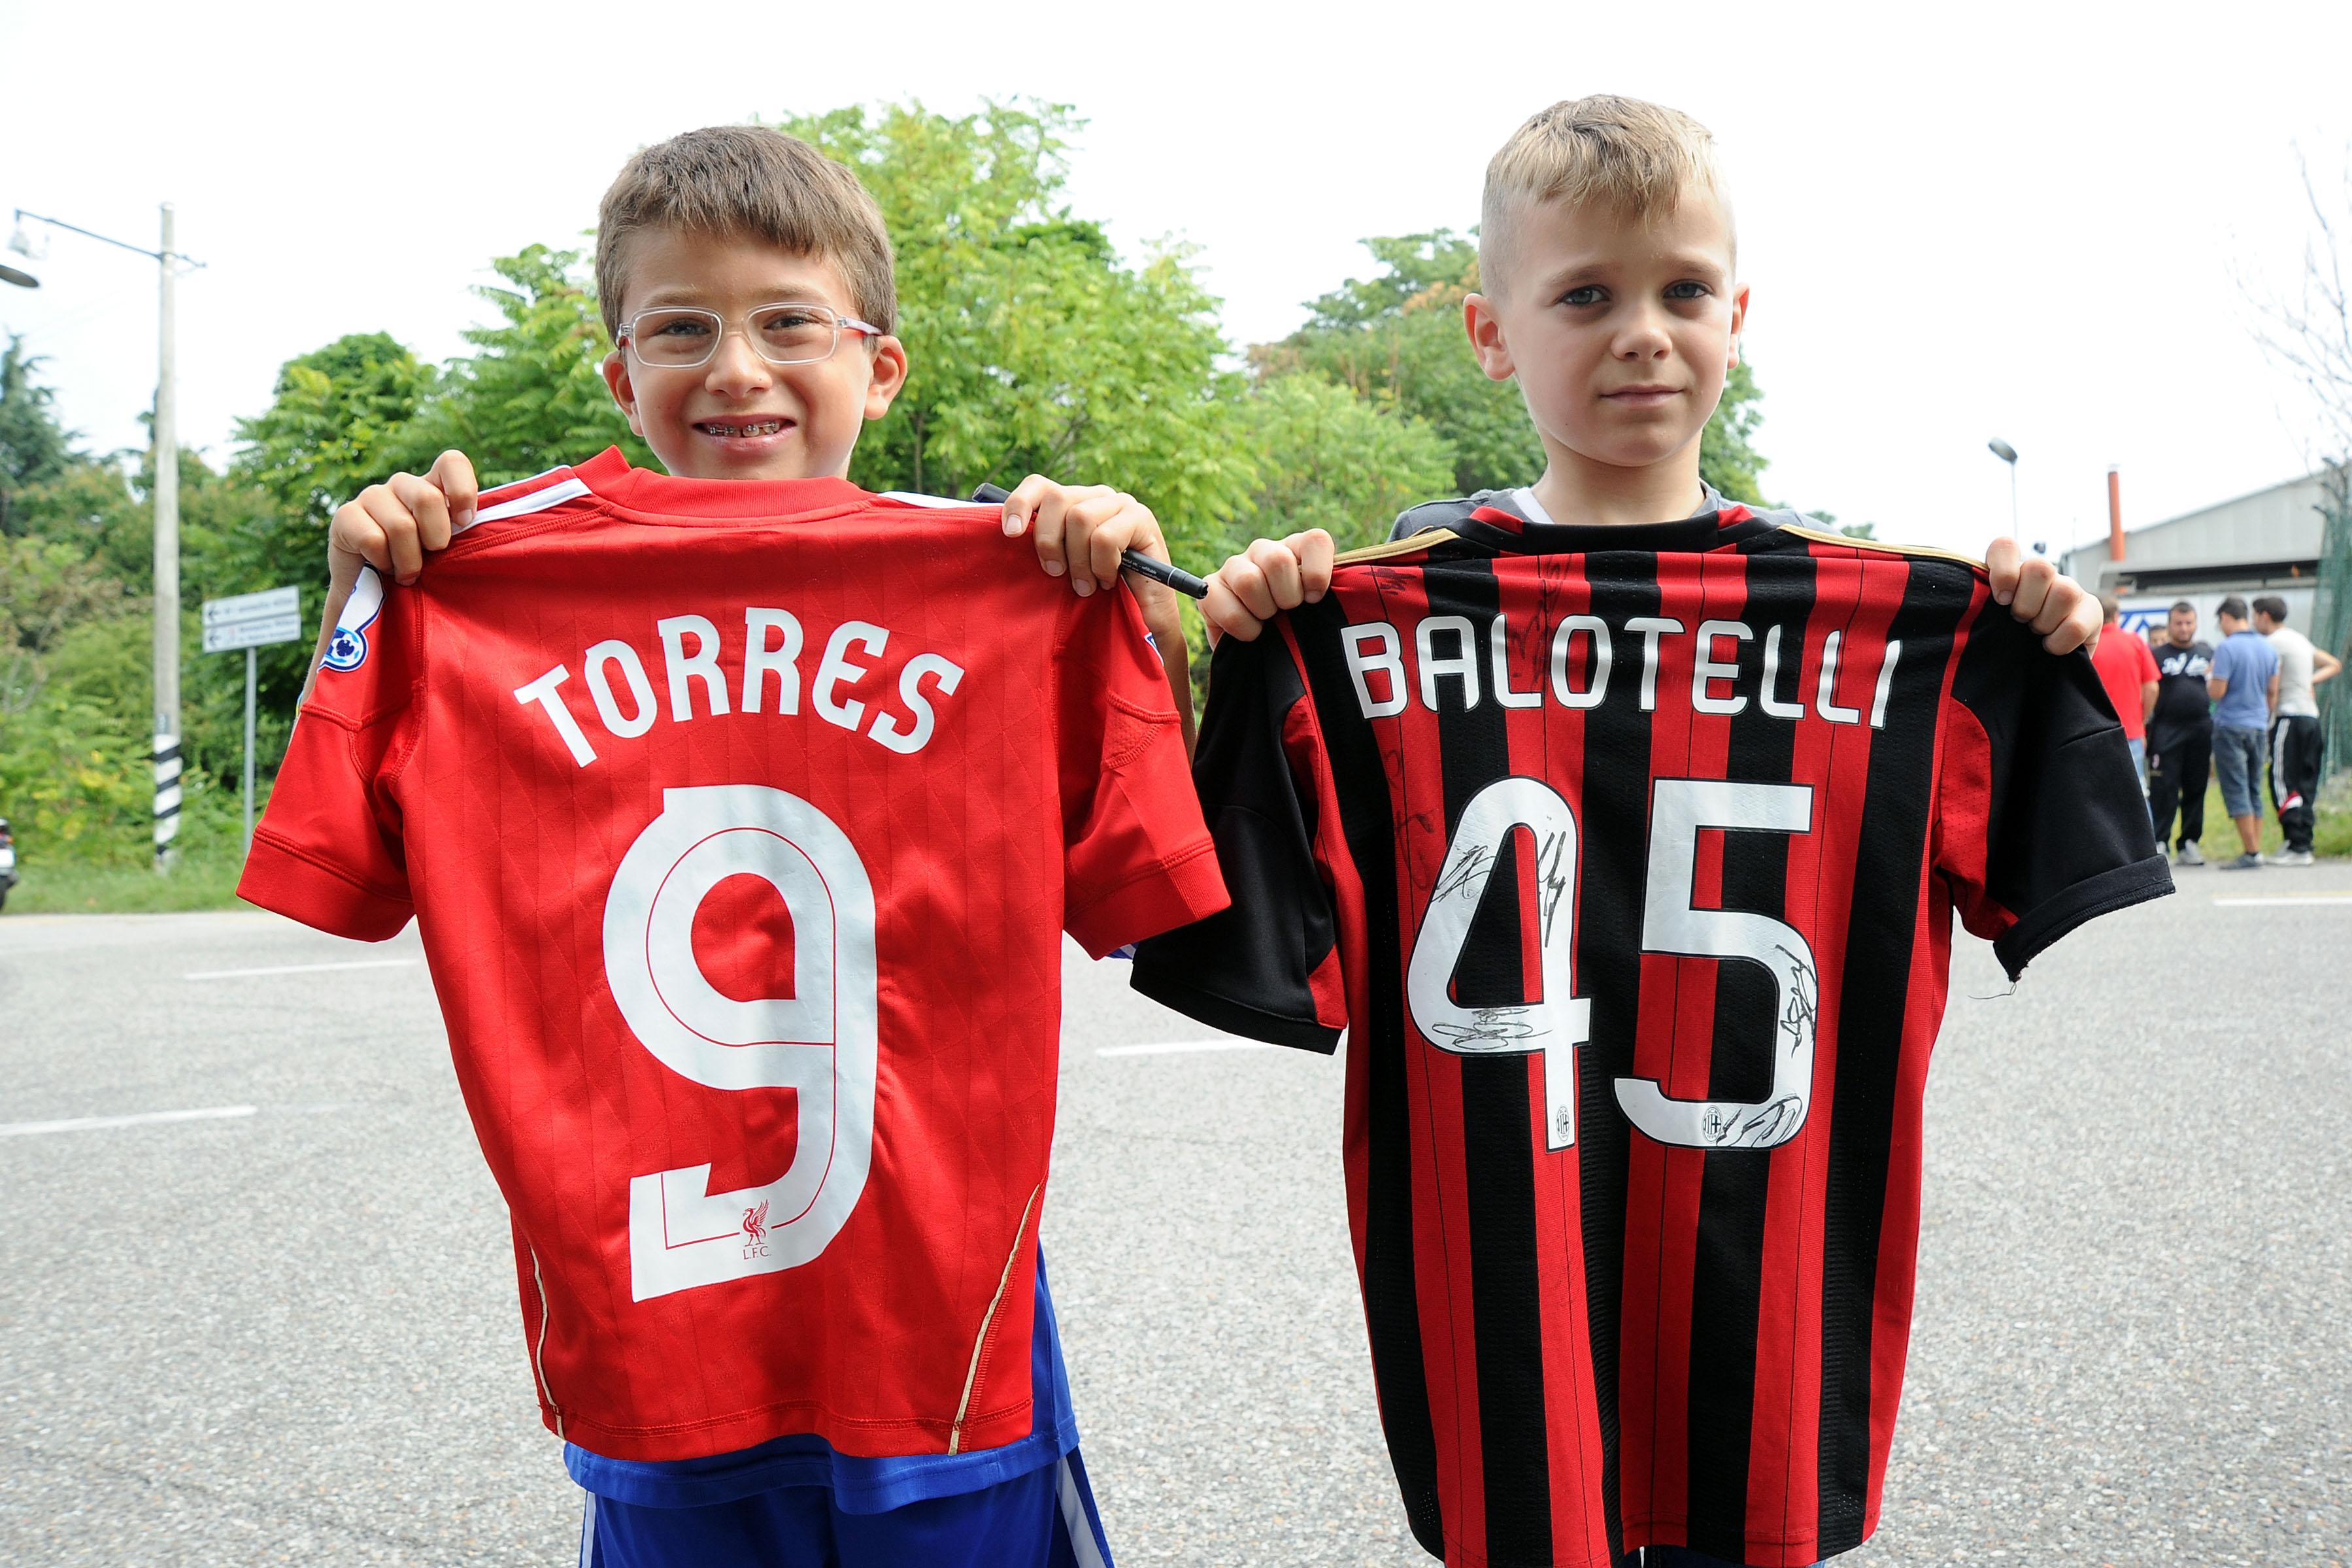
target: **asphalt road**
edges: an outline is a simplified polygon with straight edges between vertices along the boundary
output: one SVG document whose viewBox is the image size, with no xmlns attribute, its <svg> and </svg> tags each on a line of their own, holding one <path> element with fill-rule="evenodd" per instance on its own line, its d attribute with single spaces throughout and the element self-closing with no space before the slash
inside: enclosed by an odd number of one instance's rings
<svg viewBox="0 0 2352 1568">
<path fill-rule="evenodd" d="M 501 1207 L 465 1123 L 414 935 L 369 949 L 247 915 L 0 919 L 0 1563 L 565 1563 L 575 1549 L 579 1501 L 534 1414 Z M 2186 872 L 2184 895 L 2101 922 L 2062 944 L 2007 998 L 1988 949 L 1964 937 L 1932 1082 L 1923 1262 L 1909 1378 L 1881 1531 L 1853 1568 L 1955 1563 L 2347 1564 L 2352 1540 L 2352 866 L 2233 876 Z M 1342 1208 L 1338 1065 L 1271 1049 L 1100 1055 L 1101 1047 L 1197 1041 L 1207 1032 L 1125 992 L 1123 971 L 1072 956 L 1055 1185 L 1045 1225 L 1088 1461 L 1122 1563 L 1377 1565 L 1427 1563 L 1405 1534 L 1378 1432 Z M 48 1124 L 200 1111 L 203 1118 L 55 1127 Z"/>
</svg>

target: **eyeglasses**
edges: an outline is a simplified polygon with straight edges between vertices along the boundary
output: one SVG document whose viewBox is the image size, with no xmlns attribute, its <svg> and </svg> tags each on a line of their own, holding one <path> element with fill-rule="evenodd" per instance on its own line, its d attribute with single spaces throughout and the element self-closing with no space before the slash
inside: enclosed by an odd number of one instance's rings
<svg viewBox="0 0 2352 1568">
<path fill-rule="evenodd" d="M 833 356 L 845 332 L 875 339 L 884 335 L 881 329 L 817 303 L 781 302 L 756 307 L 744 317 L 743 334 L 757 354 L 773 365 L 822 361 Z M 648 367 L 684 369 L 700 367 L 713 357 L 727 330 L 727 319 L 716 311 L 675 306 L 645 310 L 624 324 L 615 340 Z"/>
</svg>

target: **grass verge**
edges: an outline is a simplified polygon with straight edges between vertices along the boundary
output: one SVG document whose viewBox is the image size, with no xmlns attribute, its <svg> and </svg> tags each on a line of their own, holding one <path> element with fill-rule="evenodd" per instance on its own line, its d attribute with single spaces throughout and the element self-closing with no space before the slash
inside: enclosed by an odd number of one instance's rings
<svg viewBox="0 0 2352 1568">
<path fill-rule="evenodd" d="M 2352 781 L 2340 777 L 2324 789 L 2316 808 L 2313 845 L 2314 852 L 2320 857 L 2352 857 Z M 2242 852 L 2236 828 L 2225 810 L 2218 784 L 2209 785 L 2200 849 L 2210 863 L 2235 857 Z M 2274 813 L 2270 809 L 2266 781 L 2258 798 L 2261 852 L 2270 853 L 2282 848 L 2284 842 Z"/>
<path fill-rule="evenodd" d="M 145 867 L 103 866 L 35 862 L 20 868 L 22 881 L 8 892 L 0 921 L 14 914 L 60 913 L 162 913 L 247 907 L 234 896 L 242 862 L 233 843 L 192 847 L 169 876 Z M 2319 805 L 2314 848 L 2322 856 L 2352 857 L 2352 780 L 2338 779 L 2326 791 Z M 2210 862 L 2230 858 L 2240 852 L 2234 827 L 2223 810 L 2217 785 L 2209 789 L 2201 849 Z M 2264 801 L 2262 844 L 2265 852 L 2279 848 L 2283 841 Z"/>
<path fill-rule="evenodd" d="M 152 868 L 37 862 L 20 866 L 21 882 L 8 891 L 0 921 L 17 914 L 57 913 L 163 913 L 245 907 L 233 892 L 242 866 L 239 856 L 215 853 L 186 856 L 169 874 L 160 874 Z"/>
</svg>

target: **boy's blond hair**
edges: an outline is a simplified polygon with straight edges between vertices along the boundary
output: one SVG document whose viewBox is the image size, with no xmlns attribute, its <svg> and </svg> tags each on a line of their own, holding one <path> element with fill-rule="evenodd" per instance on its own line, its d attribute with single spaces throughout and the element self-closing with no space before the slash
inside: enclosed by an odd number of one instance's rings
<svg viewBox="0 0 2352 1568">
<path fill-rule="evenodd" d="M 1728 205 L 1711 133 L 1695 119 L 1663 105 L 1608 94 L 1556 103 L 1528 118 L 1495 155 L 1488 165 L 1482 204 L 1480 257 L 1482 288 L 1499 294 L 1511 264 L 1516 225 L 1528 207 L 1556 201 L 1649 220 L 1673 214 L 1687 189 L 1704 188 Z"/>
<path fill-rule="evenodd" d="M 631 238 L 641 230 L 659 229 L 762 241 L 797 256 L 824 257 L 841 269 L 856 314 L 886 333 L 896 330 L 895 272 L 891 246 L 877 205 L 849 169 L 799 139 L 760 126 L 719 126 L 688 131 L 637 152 L 607 191 L 600 205 L 595 268 L 601 311 L 609 335 L 619 336 Z"/>
</svg>

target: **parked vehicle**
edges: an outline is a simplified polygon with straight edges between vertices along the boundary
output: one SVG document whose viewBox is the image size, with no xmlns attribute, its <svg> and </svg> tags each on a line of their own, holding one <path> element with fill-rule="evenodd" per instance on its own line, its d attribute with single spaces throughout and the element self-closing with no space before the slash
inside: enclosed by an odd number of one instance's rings
<svg viewBox="0 0 2352 1568">
<path fill-rule="evenodd" d="M 16 852 L 12 834 L 6 821 L 0 818 L 0 907 L 5 907 L 7 892 L 16 882 Z"/>
</svg>

